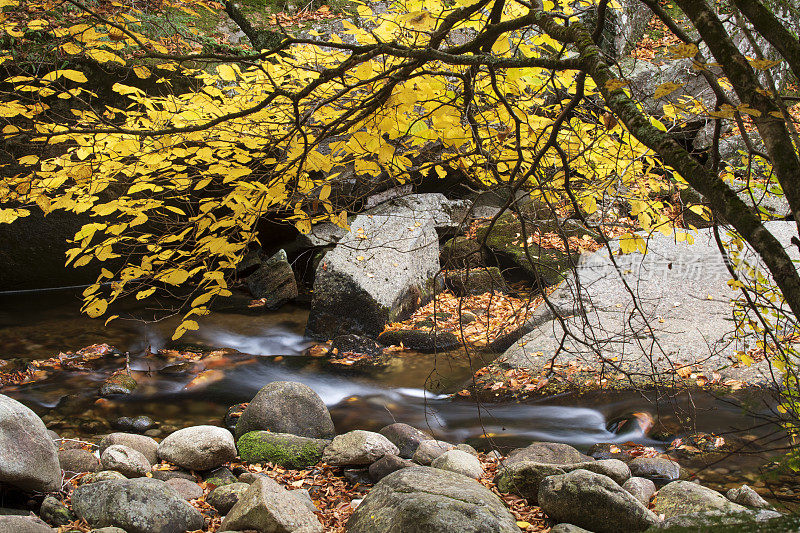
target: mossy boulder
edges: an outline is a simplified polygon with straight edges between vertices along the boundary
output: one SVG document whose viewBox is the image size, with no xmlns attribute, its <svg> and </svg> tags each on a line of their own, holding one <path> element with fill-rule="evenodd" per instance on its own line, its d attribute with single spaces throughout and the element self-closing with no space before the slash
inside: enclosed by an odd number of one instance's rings
<svg viewBox="0 0 800 533">
<path fill-rule="evenodd" d="M 266 431 L 253 431 L 243 435 L 237 442 L 237 448 L 241 459 L 250 463 L 256 463 L 269 462 L 289 468 L 302 468 L 316 464 L 321 460 L 324 449 L 331 442 L 323 439 L 317 439 L 282 433 L 274 433 Z"/>
<path fill-rule="evenodd" d="M 484 255 L 481 249 L 481 246 L 477 240 L 463 236 L 458 236 L 449 240 L 441 247 L 440 254 L 440 263 L 443 268 L 450 269 L 476 268 L 484 265 Z"/>
<path fill-rule="evenodd" d="M 462 296 L 473 294 L 483 294 L 488 292 L 497 293 L 504 293 L 509 290 L 499 268 L 495 267 L 484 267 L 482 268 L 470 268 L 458 270 L 450 270 L 445 272 L 445 283 L 447 287 L 452 289 L 455 294 Z"/>
</svg>

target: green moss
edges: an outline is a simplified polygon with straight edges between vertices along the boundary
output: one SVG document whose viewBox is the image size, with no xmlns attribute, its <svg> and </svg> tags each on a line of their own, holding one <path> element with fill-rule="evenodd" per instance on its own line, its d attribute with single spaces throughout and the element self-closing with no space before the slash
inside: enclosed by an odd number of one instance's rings
<svg viewBox="0 0 800 533">
<path fill-rule="evenodd" d="M 317 464 L 321 459 L 324 449 L 328 442 L 323 440 L 278 433 L 272 433 L 265 431 L 253 431 L 242 436 L 237 443 L 237 449 L 242 460 L 252 463 L 268 462 L 291 468 L 301 468 Z"/>
</svg>

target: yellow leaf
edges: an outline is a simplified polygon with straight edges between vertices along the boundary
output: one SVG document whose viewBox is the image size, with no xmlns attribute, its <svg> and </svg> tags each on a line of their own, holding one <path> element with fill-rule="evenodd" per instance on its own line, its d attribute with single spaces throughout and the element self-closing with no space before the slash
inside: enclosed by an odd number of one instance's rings
<svg viewBox="0 0 800 533">
<path fill-rule="evenodd" d="M 225 81 L 235 81 L 237 76 L 236 72 L 232 66 L 225 64 L 217 66 L 217 71 L 221 78 Z"/>
<path fill-rule="evenodd" d="M 322 187 L 319 194 L 319 199 L 321 200 L 325 200 L 329 198 L 331 191 L 331 185 L 326 183 Z"/>
<path fill-rule="evenodd" d="M 84 255 L 74 262 L 73 267 L 78 268 L 86 265 L 91 261 L 93 256 L 89 255 Z"/>
<path fill-rule="evenodd" d="M 213 292 L 209 292 L 196 297 L 191 303 L 191 307 L 197 307 L 202 305 L 206 303 L 213 297 L 214 293 Z"/>
<path fill-rule="evenodd" d="M 114 62 L 125 66 L 125 61 L 118 56 L 106 50 L 98 49 L 91 49 L 86 51 L 86 55 L 101 64 L 109 62 Z"/>
<path fill-rule="evenodd" d="M 752 67 L 758 70 L 766 70 L 780 63 L 780 61 L 763 58 L 764 59 L 754 59 L 748 60 Z"/>
<path fill-rule="evenodd" d="M 144 290 L 138 292 L 135 297 L 137 300 L 141 300 L 146 298 L 153 294 L 156 290 L 156 289 L 157 288 L 154 287 Z"/>
<path fill-rule="evenodd" d="M 104 314 L 107 309 L 108 303 L 103 299 L 95 299 L 86 305 L 85 311 L 88 316 L 92 318 L 96 318 Z"/>
<path fill-rule="evenodd" d="M 28 28 L 34 31 L 37 31 L 42 29 L 49 25 L 49 21 L 42 19 L 36 19 L 27 23 Z"/>
<path fill-rule="evenodd" d="M 149 69 L 143 66 L 134 66 L 133 70 L 137 77 L 141 79 L 145 79 L 149 77 L 150 77 L 151 73 Z"/>
<path fill-rule="evenodd" d="M 311 229 L 311 221 L 308 219 L 301 219 L 295 222 L 295 226 L 302 234 L 306 234 L 310 233 Z"/>
<path fill-rule="evenodd" d="M 168 271 L 163 275 L 159 276 L 158 279 L 163 282 L 172 285 L 178 285 L 184 282 L 188 279 L 190 273 L 185 270 L 181 269 L 173 269 Z"/>
<path fill-rule="evenodd" d="M 195 330 L 199 329 L 199 326 L 197 322 L 193 320 L 186 320 L 181 323 L 180 327 L 187 330 Z"/>
<path fill-rule="evenodd" d="M 658 86 L 653 96 L 656 100 L 672 93 L 686 84 L 684 83 L 667 82 Z"/>
<path fill-rule="evenodd" d="M 106 326 L 112 321 L 117 318 L 119 318 L 119 315 L 111 315 L 106 321 L 104 325 Z"/>
<path fill-rule="evenodd" d="M 60 46 L 61 50 L 68 54 L 73 55 L 80 53 L 82 49 L 74 43 L 70 42 Z"/>
<path fill-rule="evenodd" d="M 613 79 L 607 80 L 605 84 L 605 88 L 610 91 L 614 91 L 622 88 L 628 85 L 629 81 L 616 78 Z"/>
<path fill-rule="evenodd" d="M 682 44 L 669 47 L 670 54 L 670 59 L 692 58 L 699 52 L 698 47 L 694 44 L 691 43 L 689 44 L 684 43 Z"/>
<path fill-rule="evenodd" d="M 23 165 L 32 165 L 38 163 L 39 159 L 39 157 L 35 155 L 28 155 L 22 157 L 18 159 L 18 162 Z"/>
</svg>

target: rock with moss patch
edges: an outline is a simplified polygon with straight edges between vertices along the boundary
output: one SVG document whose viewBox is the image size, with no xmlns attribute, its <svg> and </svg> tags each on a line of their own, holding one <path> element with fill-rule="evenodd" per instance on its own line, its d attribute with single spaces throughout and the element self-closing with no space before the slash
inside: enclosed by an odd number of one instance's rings
<svg viewBox="0 0 800 533">
<path fill-rule="evenodd" d="M 252 463 L 271 462 L 289 468 L 302 468 L 317 464 L 321 459 L 325 448 L 331 441 L 300 436 L 284 433 L 274 433 L 266 431 L 253 431 L 243 435 L 237 442 L 237 449 L 242 460 Z"/>
<path fill-rule="evenodd" d="M 205 500 L 216 509 L 223 516 L 227 514 L 233 506 L 237 503 L 239 499 L 248 489 L 250 484 L 237 482 L 227 485 L 218 487 L 211 491 Z"/>
<path fill-rule="evenodd" d="M 457 295 L 464 296 L 472 294 L 497 293 L 504 293 L 508 292 L 508 287 L 498 267 L 484 267 L 455 270 L 449 270 L 445 272 L 445 281 L 446 287 L 450 288 Z"/>
<path fill-rule="evenodd" d="M 723 495 L 709 488 L 687 481 L 680 480 L 669 483 L 660 489 L 655 499 L 654 511 L 668 518 L 679 515 L 712 511 L 719 511 L 727 513 L 746 512 L 747 508 L 741 505 L 731 502 Z"/>
<path fill-rule="evenodd" d="M 100 389 L 100 395 L 104 397 L 118 395 L 130 394 L 137 388 L 138 384 L 136 380 L 129 374 L 125 372 L 116 372 L 106 379 Z"/>
<path fill-rule="evenodd" d="M 51 496 L 47 496 L 43 501 L 40 508 L 39 514 L 42 519 L 49 524 L 55 527 L 62 526 L 67 524 L 74 520 L 74 516 L 64 503 Z"/>
<path fill-rule="evenodd" d="M 479 242 L 474 239 L 462 236 L 457 236 L 447 241 L 442 247 L 440 253 L 440 261 L 443 268 L 448 269 L 478 268 L 484 264 L 484 257 Z"/>
</svg>

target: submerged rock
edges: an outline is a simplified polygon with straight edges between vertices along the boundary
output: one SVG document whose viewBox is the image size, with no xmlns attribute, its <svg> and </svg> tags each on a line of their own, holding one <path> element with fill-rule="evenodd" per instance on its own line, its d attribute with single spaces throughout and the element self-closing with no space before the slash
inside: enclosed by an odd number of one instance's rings
<svg viewBox="0 0 800 533">
<path fill-rule="evenodd" d="M 245 434 L 239 439 L 236 445 L 241 459 L 251 463 L 271 462 L 289 468 L 303 468 L 317 464 L 322 458 L 324 449 L 331 441 L 300 436 L 284 433 L 274 433 L 266 431 L 253 431 Z"/>
<path fill-rule="evenodd" d="M 383 332 L 378 336 L 378 340 L 385 345 L 394 345 L 398 346 L 402 344 L 405 348 L 424 353 L 429 353 L 454 350 L 460 347 L 461 343 L 458 337 L 451 332 L 443 331 L 434 332 L 429 330 L 413 329 L 409 330 L 405 329 L 399 329 L 397 330 L 388 330 Z"/>
</svg>

